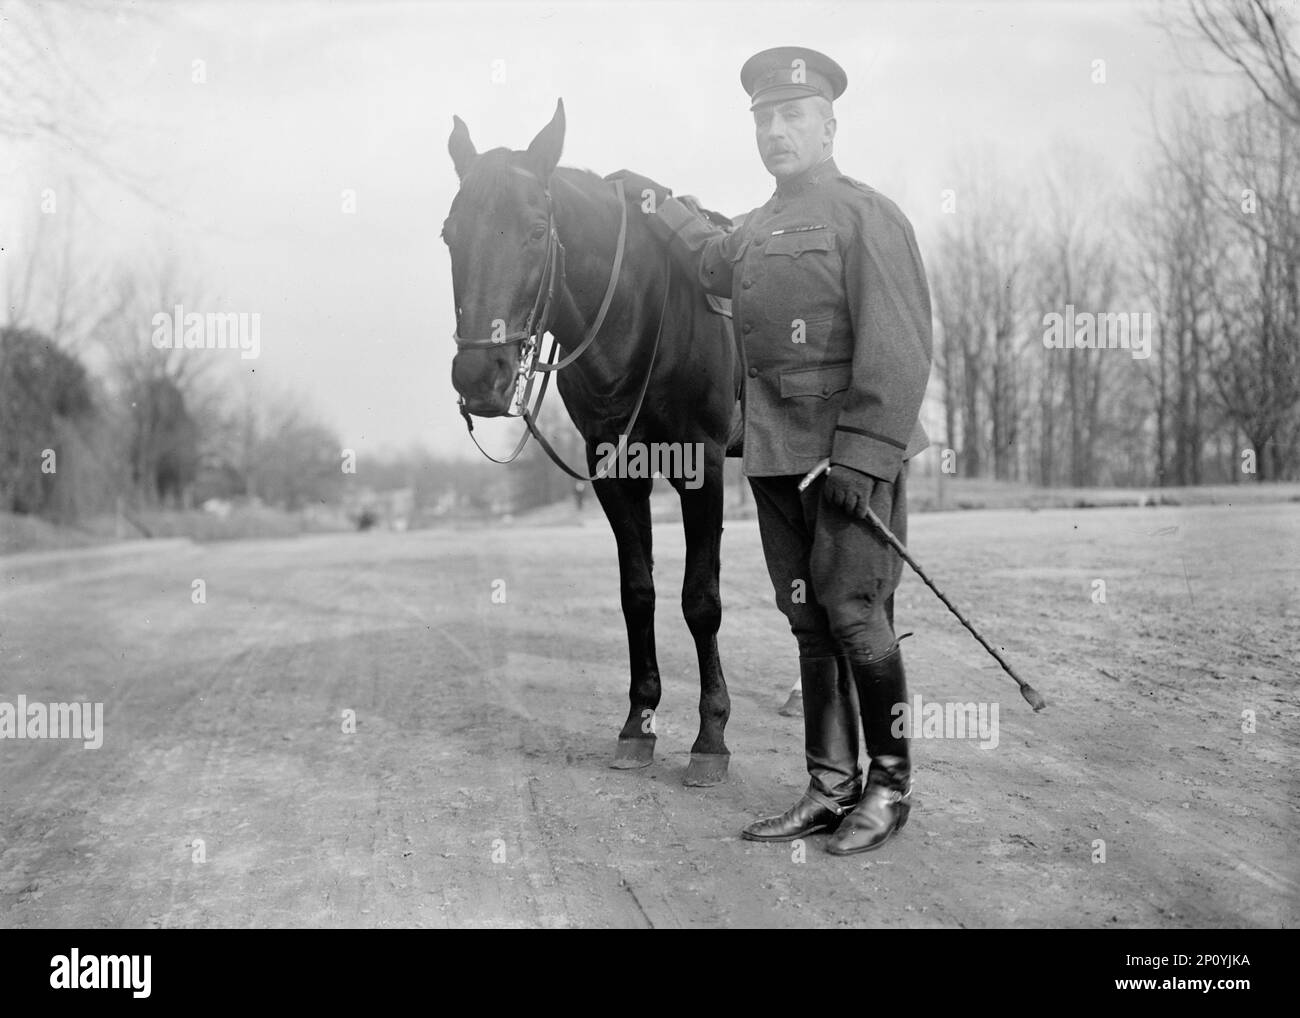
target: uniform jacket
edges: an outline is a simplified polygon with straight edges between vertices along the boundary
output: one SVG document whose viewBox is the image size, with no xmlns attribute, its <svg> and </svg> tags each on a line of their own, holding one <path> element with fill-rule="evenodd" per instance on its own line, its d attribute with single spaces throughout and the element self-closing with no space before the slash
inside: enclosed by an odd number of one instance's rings
<svg viewBox="0 0 1300 1018">
<path fill-rule="evenodd" d="M 794 180 L 782 183 L 766 204 L 746 215 L 742 225 L 729 234 L 703 221 L 680 202 L 669 198 L 656 213 L 660 232 L 671 233 L 673 254 L 712 293 L 733 298 L 733 317 L 744 358 L 744 469 L 751 477 L 805 473 L 824 457 L 892 483 L 903 462 L 929 445 L 918 417 L 930 370 L 932 351 L 931 303 L 924 269 L 910 223 L 892 201 L 865 185 L 844 176 L 829 159 Z"/>
</svg>

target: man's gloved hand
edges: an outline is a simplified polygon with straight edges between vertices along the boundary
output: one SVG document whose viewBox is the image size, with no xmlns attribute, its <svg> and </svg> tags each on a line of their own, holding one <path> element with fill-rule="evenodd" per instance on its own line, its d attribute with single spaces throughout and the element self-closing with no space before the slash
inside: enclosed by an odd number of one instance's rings
<svg viewBox="0 0 1300 1018">
<path fill-rule="evenodd" d="M 671 195 L 671 190 L 643 175 L 624 169 L 606 176 L 606 181 L 623 180 L 626 199 L 638 207 L 642 206 L 647 192 L 653 193 L 654 199 L 653 211 L 657 211 Z"/>
<path fill-rule="evenodd" d="M 869 506 L 875 485 L 880 482 L 872 476 L 841 464 L 832 464 L 825 481 L 823 495 L 826 501 L 835 506 L 848 515 L 861 519 L 866 519 L 866 510 Z"/>
</svg>

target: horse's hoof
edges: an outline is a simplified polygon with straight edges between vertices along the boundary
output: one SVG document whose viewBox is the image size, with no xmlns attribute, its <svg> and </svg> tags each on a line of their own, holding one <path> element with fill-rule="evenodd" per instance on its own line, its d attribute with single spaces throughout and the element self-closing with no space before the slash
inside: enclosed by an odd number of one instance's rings
<svg viewBox="0 0 1300 1018">
<path fill-rule="evenodd" d="M 615 757 L 609 766 L 614 769 L 638 769 L 651 765 L 654 761 L 655 739 L 619 739 Z"/>
<path fill-rule="evenodd" d="M 716 785 L 724 781 L 727 776 L 730 754 L 705 754 L 693 753 L 683 778 L 683 785 L 690 787 L 707 787 Z"/>
<path fill-rule="evenodd" d="M 801 690 L 797 688 L 790 692 L 789 696 L 785 704 L 780 708 L 778 712 L 781 716 L 790 717 L 803 717 L 804 713 L 803 706 L 803 699 Z"/>
</svg>

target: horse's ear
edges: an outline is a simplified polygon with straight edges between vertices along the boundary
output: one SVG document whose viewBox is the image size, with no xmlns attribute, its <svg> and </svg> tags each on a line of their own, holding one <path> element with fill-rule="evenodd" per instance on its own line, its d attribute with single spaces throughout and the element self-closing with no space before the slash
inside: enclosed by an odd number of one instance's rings
<svg viewBox="0 0 1300 1018">
<path fill-rule="evenodd" d="M 453 115 L 454 126 L 448 141 L 448 150 L 452 159 L 458 178 L 463 179 L 468 171 L 470 165 L 477 156 L 477 152 L 465 124 L 459 117 Z"/>
<path fill-rule="evenodd" d="M 541 180 L 546 181 L 554 171 L 558 163 L 562 152 L 565 132 L 565 116 L 562 98 L 557 103 L 556 111 L 550 123 L 538 133 L 531 143 L 527 151 L 527 156 L 533 170 Z"/>
</svg>

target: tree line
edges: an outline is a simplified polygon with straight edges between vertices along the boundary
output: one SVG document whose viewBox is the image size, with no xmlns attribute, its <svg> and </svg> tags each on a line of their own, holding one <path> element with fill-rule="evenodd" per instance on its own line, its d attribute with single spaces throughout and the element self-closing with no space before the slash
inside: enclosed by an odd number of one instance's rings
<svg viewBox="0 0 1300 1018">
<path fill-rule="evenodd" d="M 1239 97 L 1214 109 L 1193 92 L 1180 96 L 1155 130 L 1144 174 L 1126 191 L 1114 181 L 1101 155 L 1060 143 L 1031 178 L 1011 180 L 987 153 L 968 153 L 954 167 L 946 212 L 930 262 L 936 322 L 935 372 L 944 420 L 938 442 L 952 451 L 955 473 L 1045 485 L 1186 485 L 1300 478 L 1300 66 L 1293 22 L 1266 0 L 1173 7 L 1170 32 L 1223 58 L 1244 82 Z M 1064 347 L 1049 345 L 1059 319 L 1068 333 Z M 1121 329 L 1130 342 L 1115 347 Z"/>
</svg>

